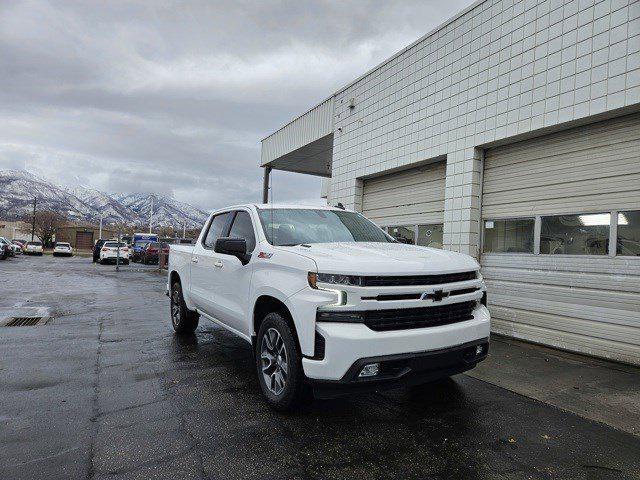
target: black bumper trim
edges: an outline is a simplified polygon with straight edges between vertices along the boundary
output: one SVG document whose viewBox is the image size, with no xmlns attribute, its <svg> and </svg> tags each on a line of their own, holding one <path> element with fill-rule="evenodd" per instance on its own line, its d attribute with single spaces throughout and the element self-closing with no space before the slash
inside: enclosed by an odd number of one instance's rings
<svg viewBox="0 0 640 480">
<path fill-rule="evenodd" d="M 428 382 L 458 374 L 473 368 L 487 357 L 489 346 L 489 337 L 439 350 L 363 358 L 355 361 L 340 380 L 319 380 L 309 379 L 317 398 L 332 398 L 347 394 L 374 391 L 409 385 L 415 385 Z M 380 363 L 380 374 L 374 377 L 359 379 L 358 375 L 364 366 L 371 363 Z M 476 355 L 475 350 L 478 345 L 484 345 L 483 353 Z"/>
</svg>

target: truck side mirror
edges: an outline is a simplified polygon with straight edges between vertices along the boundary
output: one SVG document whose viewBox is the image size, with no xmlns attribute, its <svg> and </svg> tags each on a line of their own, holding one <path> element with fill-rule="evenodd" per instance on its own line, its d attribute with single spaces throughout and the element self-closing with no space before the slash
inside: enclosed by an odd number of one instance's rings
<svg viewBox="0 0 640 480">
<path fill-rule="evenodd" d="M 235 256 L 245 265 L 249 262 L 250 256 L 247 252 L 246 243 L 246 239 L 238 238 L 222 237 L 217 239 L 213 250 L 217 253 Z"/>
</svg>

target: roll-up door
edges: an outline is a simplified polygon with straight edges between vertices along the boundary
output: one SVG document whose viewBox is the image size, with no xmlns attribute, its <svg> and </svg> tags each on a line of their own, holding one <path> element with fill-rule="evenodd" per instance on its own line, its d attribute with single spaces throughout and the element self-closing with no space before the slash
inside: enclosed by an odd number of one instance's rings
<svg viewBox="0 0 640 480">
<path fill-rule="evenodd" d="M 496 332 L 557 347 L 640 365 L 640 209 L 640 114 L 633 114 L 487 150 L 485 154 L 482 210 L 484 238 L 481 262 L 489 296 L 489 304 L 492 314 L 492 329 Z"/>
<path fill-rule="evenodd" d="M 363 214 L 367 217 L 381 226 L 429 224 L 439 224 L 443 223 L 446 165 L 444 161 L 365 180 L 363 187 Z"/>
<path fill-rule="evenodd" d="M 75 249 L 89 249 L 93 248 L 93 232 L 81 231 L 77 231 L 76 236 Z"/>
</svg>

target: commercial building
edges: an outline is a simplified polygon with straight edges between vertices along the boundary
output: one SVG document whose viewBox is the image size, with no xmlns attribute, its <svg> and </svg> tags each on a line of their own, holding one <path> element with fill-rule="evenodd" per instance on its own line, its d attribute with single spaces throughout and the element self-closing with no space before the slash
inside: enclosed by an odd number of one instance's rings
<svg viewBox="0 0 640 480">
<path fill-rule="evenodd" d="M 487 284 L 494 331 L 526 340 L 640 365 L 640 1 L 617 0 L 485 0 L 481 0 L 262 140 L 262 163 L 267 178 L 271 168 L 323 176 L 323 193 L 329 203 L 356 209 L 406 241 L 468 253 L 479 258 Z"/>
<path fill-rule="evenodd" d="M 93 250 L 94 242 L 100 238 L 100 229 L 92 226 L 87 226 L 67 225 L 56 229 L 55 236 L 55 240 L 59 242 L 69 242 L 73 248 L 79 250 Z M 117 231 L 112 229 L 102 228 L 102 238 L 116 238 L 117 234 Z"/>
<path fill-rule="evenodd" d="M 20 221 L 8 221 L 0 220 L 0 236 L 6 238 L 10 240 L 22 240 L 26 241 L 31 240 L 31 224 L 26 222 Z"/>
</svg>

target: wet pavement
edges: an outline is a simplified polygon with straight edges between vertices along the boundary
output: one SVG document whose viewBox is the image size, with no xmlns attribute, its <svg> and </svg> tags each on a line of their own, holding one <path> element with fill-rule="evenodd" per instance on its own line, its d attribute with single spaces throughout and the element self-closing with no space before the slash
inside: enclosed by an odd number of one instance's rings
<svg viewBox="0 0 640 480">
<path fill-rule="evenodd" d="M 0 479 L 150 478 L 272 479 L 376 478 L 483 479 L 640 479 L 640 438 L 465 375 L 418 390 L 404 390 L 311 403 L 295 414 L 274 414 L 261 399 L 249 345 L 204 320 L 193 337 L 181 340 L 172 335 L 164 289 L 165 277 L 152 271 L 125 270 L 116 273 L 113 266 L 98 266 L 83 258 L 26 257 L 0 262 L 0 318 L 18 308 L 45 308 L 53 318 L 44 326 L 0 328 Z"/>
</svg>

